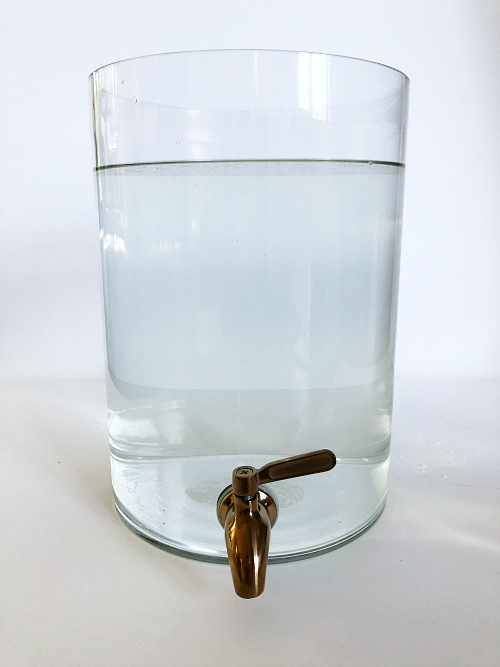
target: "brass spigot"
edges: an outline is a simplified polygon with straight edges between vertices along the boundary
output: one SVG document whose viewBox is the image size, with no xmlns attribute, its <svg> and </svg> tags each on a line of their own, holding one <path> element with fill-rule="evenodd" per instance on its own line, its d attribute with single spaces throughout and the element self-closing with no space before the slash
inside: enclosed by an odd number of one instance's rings
<svg viewBox="0 0 500 667">
<path fill-rule="evenodd" d="M 264 590 L 271 529 L 277 518 L 277 503 L 269 489 L 259 488 L 263 484 L 332 470 L 336 463 L 335 455 L 329 450 L 325 449 L 313 452 L 272 462 L 257 470 L 250 466 L 242 466 L 235 469 L 232 476 L 232 486 L 224 490 L 219 497 L 217 508 L 219 520 L 225 531 L 226 544 L 235 591 L 241 598 L 253 598 L 259 596 Z"/>
</svg>

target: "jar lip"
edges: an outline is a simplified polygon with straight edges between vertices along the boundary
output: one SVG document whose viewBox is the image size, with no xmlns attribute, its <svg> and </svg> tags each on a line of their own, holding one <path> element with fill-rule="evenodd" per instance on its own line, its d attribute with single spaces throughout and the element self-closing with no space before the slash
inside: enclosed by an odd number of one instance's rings
<svg viewBox="0 0 500 667">
<path fill-rule="evenodd" d="M 305 53 L 311 55 L 322 55 L 335 58 L 358 61 L 366 63 L 392 70 L 403 76 L 409 84 L 410 78 L 403 72 L 394 67 L 381 63 L 366 59 L 338 54 L 334 54 L 315 51 L 302 51 L 287 49 L 255 49 L 247 48 L 245 49 L 200 49 L 165 52 L 145 55 L 118 60 L 99 67 L 92 71 L 88 78 L 90 79 L 96 74 L 105 68 L 127 62 L 134 61 L 145 60 L 151 58 L 186 54 L 231 53 L 253 52 L 260 53 L 287 53 L 294 54 Z"/>
</svg>

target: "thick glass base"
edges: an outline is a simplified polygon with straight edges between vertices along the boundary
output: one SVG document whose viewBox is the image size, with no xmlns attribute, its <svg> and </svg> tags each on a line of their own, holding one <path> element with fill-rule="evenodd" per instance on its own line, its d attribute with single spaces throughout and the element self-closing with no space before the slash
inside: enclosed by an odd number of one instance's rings
<svg viewBox="0 0 500 667">
<path fill-rule="evenodd" d="M 178 544 L 171 542 L 155 533 L 139 523 L 123 508 L 115 495 L 115 505 L 121 519 L 133 532 L 160 548 L 180 556 L 208 562 L 229 564 L 227 556 L 221 555 L 210 555 L 206 553 L 190 551 Z M 381 514 L 385 506 L 385 499 L 372 517 L 355 531 L 341 538 L 314 548 L 293 553 L 269 555 L 269 564 L 289 562 L 314 557 L 341 547 L 359 537 L 375 523 Z"/>
<path fill-rule="evenodd" d="M 160 547 L 186 557 L 205 561 L 227 563 L 224 532 L 216 517 L 216 506 L 218 495 L 231 479 L 231 470 L 244 463 L 237 456 L 131 460 L 113 455 L 111 459 L 116 506 L 122 519 L 134 532 Z M 376 521 L 385 506 L 389 457 L 380 460 L 338 460 L 337 466 L 328 473 L 273 483 L 272 490 L 277 499 L 279 510 L 277 523 L 273 529 L 268 562 L 284 562 L 315 556 L 339 547 L 357 537 Z M 272 455 L 252 456 L 251 464 L 257 467 L 273 459 Z M 248 466 L 248 455 L 244 461 Z"/>
</svg>

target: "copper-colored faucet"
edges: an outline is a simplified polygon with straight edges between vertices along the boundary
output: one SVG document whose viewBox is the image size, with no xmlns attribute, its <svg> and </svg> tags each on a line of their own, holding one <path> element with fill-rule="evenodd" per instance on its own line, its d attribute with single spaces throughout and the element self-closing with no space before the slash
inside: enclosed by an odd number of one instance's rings
<svg viewBox="0 0 500 667">
<path fill-rule="evenodd" d="M 335 456 L 330 450 L 325 449 L 269 463 L 258 470 L 249 466 L 240 466 L 233 471 L 232 486 L 222 492 L 217 505 L 219 520 L 225 531 L 226 543 L 235 591 L 241 598 L 253 598 L 259 596 L 264 590 L 271 529 L 277 518 L 277 504 L 269 490 L 260 488 L 261 484 L 327 471 L 333 468 L 337 462 Z"/>
</svg>

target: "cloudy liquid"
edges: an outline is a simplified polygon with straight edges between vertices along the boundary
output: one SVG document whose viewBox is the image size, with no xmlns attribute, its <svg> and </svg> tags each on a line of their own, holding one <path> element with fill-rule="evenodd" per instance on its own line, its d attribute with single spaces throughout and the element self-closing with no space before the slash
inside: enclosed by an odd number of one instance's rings
<svg viewBox="0 0 500 667">
<path fill-rule="evenodd" d="M 339 161 L 246 161 L 136 165 L 102 169 L 97 173 L 100 212 L 107 340 L 109 424 L 114 488 L 119 511 L 136 530 L 164 545 L 205 559 L 225 558 L 224 534 L 216 518 L 216 500 L 238 464 L 258 466 L 271 460 L 326 447 L 334 451 L 339 462 L 332 472 L 272 484 L 279 506 L 279 518 L 272 535 L 270 555 L 275 560 L 310 554 L 338 545 L 367 526 L 382 509 L 386 494 L 392 399 L 394 342 L 403 168 L 398 165 Z"/>
</svg>

